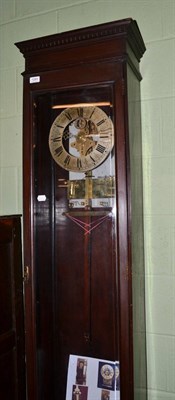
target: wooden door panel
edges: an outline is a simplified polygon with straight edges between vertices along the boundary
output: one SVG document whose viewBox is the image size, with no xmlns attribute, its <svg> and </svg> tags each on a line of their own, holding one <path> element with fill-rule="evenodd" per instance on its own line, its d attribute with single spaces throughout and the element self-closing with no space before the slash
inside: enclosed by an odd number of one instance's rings
<svg viewBox="0 0 175 400">
<path fill-rule="evenodd" d="M 14 400 L 18 399 L 18 396 L 16 384 L 16 368 L 15 364 L 16 352 L 12 347 L 12 349 L 4 354 L 0 357 L 0 372 L 1 376 L 0 383 L 0 398 L 3 399 L 14 399 Z"/>
<path fill-rule="evenodd" d="M 10 260 L 10 248 L 11 234 L 9 237 L 9 232 L 4 232 L 5 237 L 3 242 L 0 243 L 1 266 L 0 271 L 0 302 L 2 309 L 0 315 L 0 335 L 1 335 L 6 332 L 11 330 L 13 326 L 12 315 L 12 294 L 11 286 L 12 278 L 11 274 L 12 274 L 11 268 L 9 268 Z"/>
<path fill-rule="evenodd" d="M 24 341 L 23 306 L 22 272 L 21 253 L 21 242 L 20 221 L 20 217 L 1 217 L 0 220 L 0 378 L 0 398 L 6 400 L 25 400 L 25 362 Z"/>
</svg>

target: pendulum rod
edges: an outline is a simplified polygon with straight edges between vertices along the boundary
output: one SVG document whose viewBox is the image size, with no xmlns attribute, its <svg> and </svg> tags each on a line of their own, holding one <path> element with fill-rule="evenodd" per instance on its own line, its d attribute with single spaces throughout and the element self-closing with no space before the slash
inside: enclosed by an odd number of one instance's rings
<svg viewBox="0 0 175 400">
<path fill-rule="evenodd" d="M 92 171 L 89 171 L 85 173 L 85 196 L 86 204 L 86 208 L 91 208 L 92 206 L 93 191 L 92 180 Z"/>
<path fill-rule="evenodd" d="M 91 342 L 92 342 L 91 327 L 91 256 L 92 258 L 91 249 L 91 235 L 85 235 L 84 238 L 84 339 L 86 343 L 87 347 L 87 351 L 90 350 Z M 90 221 L 91 217 L 87 215 L 86 219 L 88 219 L 87 223 L 88 223 L 92 222 Z"/>
<path fill-rule="evenodd" d="M 84 316 L 85 320 L 85 327 L 84 338 L 89 351 L 92 339 L 91 334 L 91 235 L 85 235 L 84 238 L 84 302 L 85 312 Z M 90 210 L 92 207 L 92 199 L 93 195 L 92 184 L 92 171 L 88 171 L 90 172 L 85 173 L 85 193 L 86 205 L 86 209 Z M 85 218 L 86 226 L 91 226 L 91 217 L 92 216 L 88 215 Z"/>
</svg>

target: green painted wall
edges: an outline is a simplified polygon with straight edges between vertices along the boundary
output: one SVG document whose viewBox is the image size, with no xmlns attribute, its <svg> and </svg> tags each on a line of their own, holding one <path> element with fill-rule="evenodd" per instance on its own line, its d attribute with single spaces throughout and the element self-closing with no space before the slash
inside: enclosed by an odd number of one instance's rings
<svg viewBox="0 0 175 400">
<path fill-rule="evenodd" d="M 14 42 L 99 23 L 130 17 L 137 20 L 139 26 L 146 44 L 147 50 L 141 63 L 141 71 L 144 78 L 141 85 L 142 111 L 144 186 L 146 281 L 148 372 L 149 400 L 174 400 L 175 396 L 175 178 L 175 25 L 175 0 L 4 0 L 0 0 L 0 215 L 22 213 L 22 78 L 20 74 L 24 68 L 24 61 L 22 56 L 14 45 Z"/>
</svg>

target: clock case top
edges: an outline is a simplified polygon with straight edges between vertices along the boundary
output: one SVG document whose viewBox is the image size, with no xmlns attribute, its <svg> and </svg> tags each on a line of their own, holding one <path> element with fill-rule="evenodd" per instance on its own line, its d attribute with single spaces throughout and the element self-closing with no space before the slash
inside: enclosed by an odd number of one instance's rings
<svg viewBox="0 0 175 400">
<path fill-rule="evenodd" d="M 130 18 L 99 25 L 21 42 L 15 44 L 25 57 L 24 86 L 24 204 L 24 263 L 29 266 L 29 276 L 25 283 L 26 313 L 26 342 L 27 364 L 28 394 L 29 400 L 37 400 L 36 341 L 35 322 L 35 270 L 33 249 L 34 239 L 33 212 L 33 185 L 34 181 L 33 170 L 33 158 L 32 153 L 33 149 L 32 118 L 33 113 L 32 94 L 39 92 L 61 88 L 74 88 L 80 85 L 100 84 L 114 81 L 115 69 L 118 70 L 117 92 L 116 107 L 121 116 L 117 126 L 116 151 L 117 186 L 118 218 L 117 226 L 118 236 L 118 253 L 120 257 L 118 273 L 120 322 L 119 333 L 119 342 L 121 367 L 124 373 L 121 377 L 121 400 L 133 400 L 134 396 L 133 371 L 133 348 L 132 339 L 133 335 L 132 300 L 132 285 L 131 224 L 131 174 L 129 141 L 128 94 L 128 66 L 138 82 L 142 79 L 139 68 L 139 62 L 145 51 L 145 46 L 136 22 Z M 29 78 L 40 75 L 40 83 L 30 84 Z M 79 73 L 74 75 L 70 73 L 72 67 Z M 84 76 L 88 65 L 88 75 Z M 143 394 L 143 399 L 147 398 Z M 142 350 L 141 346 L 138 352 Z"/>
<path fill-rule="evenodd" d="M 25 74 L 30 73 L 30 74 L 42 71 L 47 71 L 57 69 L 72 64 L 95 62 L 103 61 L 109 59 L 110 61 L 118 57 L 121 59 L 127 59 L 139 73 L 139 66 L 138 64 L 146 49 L 136 21 L 130 18 L 122 20 L 106 23 L 94 26 L 52 35 L 16 43 L 16 45 L 25 57 Z"/>
</svg>

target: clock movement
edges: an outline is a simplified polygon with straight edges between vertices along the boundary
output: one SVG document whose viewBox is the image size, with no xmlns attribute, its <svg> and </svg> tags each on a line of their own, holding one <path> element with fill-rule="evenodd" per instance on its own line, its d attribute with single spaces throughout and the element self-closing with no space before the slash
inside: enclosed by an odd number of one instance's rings
<svg viewBox="0 0 175 400">
<path fill-rule="evenodd" d="M 64 168 L 70 171 L 81 172 L 89 171 L 95 168 L 105 160 L 113 146 L 113 126 L 111 121 L 102 109 L 93 106 L 89 107 L 88 105 L 83 107 L 70 107 L 69 109 L 65 109 L 55 120 L 51 128 L 49 139 L 50 149 L 52 156 L 57 163 Z M 69 141 L 68 149 L 66 151 L 66 141 Z"/>
<path fill-rule="evenodd" d="M 24 86 L 23 149 L 24 171 L 24 248 L 25 278 L 25 304 L 27 391 L 29 400 L 65 400 L 67 374 L 69 354 L 79 355 L 80 362 L 78 384 L 74 389 L 74 397 L 82 395 L 81 385 L 87 385 L 86 372 L 80 377 L 81 372 L 85 370 L 84 357 L 91 357 L 120 362 L 120 400 L 146 400 L 146 362 L 143 231 L 142 174 L 140 103 L 140 80 L 139 62 L 146 48 L 135 20 L 127 19 L 21 42 L 16 44 L 25 57 Z M 114 372 L 106 362 L 100 370 L 104 387 L 98 398 L 110 398 L 110 391 L 114 389 Z"/>
</svg>

